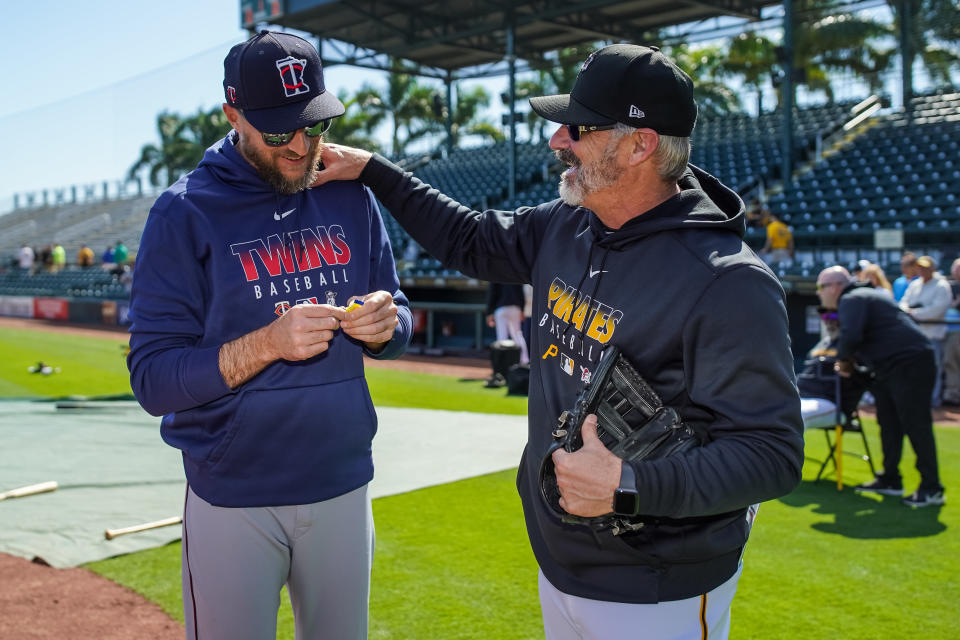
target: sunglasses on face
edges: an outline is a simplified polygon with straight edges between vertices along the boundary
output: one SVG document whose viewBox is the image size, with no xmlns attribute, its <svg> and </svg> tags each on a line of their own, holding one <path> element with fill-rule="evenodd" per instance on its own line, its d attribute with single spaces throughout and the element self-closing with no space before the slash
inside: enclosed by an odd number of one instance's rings
<svg viewBox="0 0 960 640">
<path fill-rule="evenodd" d="M 816 285 L 816 289 L 817 291 L 821 291 L 827 287 L 829 286 L 833 286 L 842 283 L 833 282 L 829 282 L 827 283 L 817 283 Z"/>
<path fill-rule="evenodd" d="M 579 141 L 583 133 L 597 131 L 614 129 L 617 125 L 616 124 L 606 125 L 580 125 L 564 124 L 572 141 Z"/>
<path fill-rule="evenodd" d="M 296 135 L 300 129 L 288 132 L 277 134 L 261 132 L 262 139 L 266 145 L 274 147 L 284 146 L 290 143 Z M 332 123 L 332 119 L 326 119 L 320 121 L 311 127 L 307 127 L 303 129 L 305 133 L 308 137 L 318 137 L 327 131 L 330 127 Z"/>
</svg>

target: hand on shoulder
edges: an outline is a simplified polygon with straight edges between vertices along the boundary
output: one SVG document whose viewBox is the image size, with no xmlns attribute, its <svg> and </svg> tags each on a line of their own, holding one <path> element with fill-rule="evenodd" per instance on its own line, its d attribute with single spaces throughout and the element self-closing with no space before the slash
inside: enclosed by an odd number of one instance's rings
<svg viewBox="0 0 960 640">
<path fill-rule="evenodd" d="M 323 143 L 321 154 L 321 169 L 311 187 L 316 187 L 331 181 L 346 180 L 356 180 L 372 156 L 372 152 L 333 143 Z"/>
</svg>

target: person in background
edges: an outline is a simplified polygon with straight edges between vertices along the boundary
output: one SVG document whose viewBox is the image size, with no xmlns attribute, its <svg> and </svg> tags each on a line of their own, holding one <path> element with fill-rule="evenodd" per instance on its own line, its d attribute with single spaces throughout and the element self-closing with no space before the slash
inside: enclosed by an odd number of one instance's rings
<svg viewBox="0 0 960 640">
<path fill-rule="evenodd" d="M 942 385 L 941 379 L 944 342 L 948 330 L 943 321 L 954 297 L 949 283 L 937 270 L 937 262 L 930 256 L 920 256 L 915 262 L 919 276 L 910 283 L 899 304 L 902 309 L 918 322 L 920 331 L 930 340 L 934 350 L 936 369 L 935 385 L 931 397 L 931 406 L 935 408 L 940 406 Z"/>
<path fill-rule="evenodd" d="M 901 256 L 900 265 L 901 274 L 892 284 L 893 299 L 899 303 L 903 296 L 908 286 L 918 275 L 918 270 L 916 264 L 917 256 L 912 252 L 907 251 Z"/>
<path fill-rule="evenodd" d="M 53 245 L 47 244 L 37 253 L 39 265 L 43 270 L 45 272 L 49 272 L 53 270 L 53 260 L 52 256 L 53 252 Z"/>
<path fill-rule="evenodd" d="M 960 258 L 956 258 L 951 265 L 951 278 L 949 282 L 952 294 L 952 303 L 945 317 L 947 321 L 947 334 L 944 345 L 943 367 L 944 379 L 942 398 L 943 405 L 960 406 Z"/>
<path fill-rule="evenodd" d="M 766 231 L 766 242 L 760 253 L 767 264 L 776 265 L 788 265 L 792 262 L 795 249 L 793 235 L 788 226 L 771 213 L 768 209 L 764 209 L 762 214 Z"/>
<path fill-rule="evenodd" d="M 20 268 L 26 270 L 28 274 L 32 275 L 34 266 L 35 252 L 28 244 L 24 244 L 18 252 L 17 260 Z"/>
<path fill-rule="evenodd" d="M 66 265 L 66 253 L 64 247 L 58 242 L 53 247 L 51 251 L 52 272 L 57 273 L 63 270 Z"/>
<path fill-rule="evenodd" d="M 83 244 L 77 254 L 77 262 L 78 266 L 85 268 L 93 266 L 95 256 L 91 248 L 87 244 Z"/>
<path fill-rule="evenodd" d="M 108 246 L 104 251 L 101 256 L 101 263 L 107 268 L 112 269 L 115 264 L 114 251 L 113 246 Z"/>
<path fill-rule="evenodd" d="M 868 263 L 862 267 L 856 278 L 860 281 L 869 283 L 877 290 L 888 295 L 893 299 L 892 286 L 886 277 L 882 269 L 878 264 Z"/>
<path fill-rule="evenodd" d="M 127 262 L 129 256 L 127 247 L 123 242 L 118 240 L 113 250 L 113 260 L 119 267 L 123 267 Z"/>
<path fill-rule="evenodd" d="M 883 471 L 872 480 L 854 487 L 857 491 L 902 497 L 903 486 L 899 468 L 902 456 L 904 435 L 908 438 L 916 455 L 916 466 L 921 476 L 920 486 L 914 493 L 902 499 L 903 504 L 916 508 L 944 504 L 944 489 L 940 482 L 931 411 L 928 400 L 932 392 L 936 370 L 932 348 L 928 339 L 892 299 L 876 290 L 868 283 L 855 281 L 843 266 L 834 266 L 823 270 L 817 278 L 817 294 L 824 310 L 837 309 L 839 324 L 835 370 L 842 377 L 852 377 L 858 364 L 867 365 L 875 374 L 870 388 L 874 396 L 883 452 Z"/>
<path fill-rule="evenodd" d="M 520 349 L 520 363 L 525 364 L 529 362 L 529 356 L 526 343 L 522 331 L 524 297 L 523 286 L 519 284 L 507 284 L 491 282 L 488 287 L 488 291 L 486 307 L 486 318 L 488 326 L 496 329 L 496 341 L 513 340 Z"/>
</svg>

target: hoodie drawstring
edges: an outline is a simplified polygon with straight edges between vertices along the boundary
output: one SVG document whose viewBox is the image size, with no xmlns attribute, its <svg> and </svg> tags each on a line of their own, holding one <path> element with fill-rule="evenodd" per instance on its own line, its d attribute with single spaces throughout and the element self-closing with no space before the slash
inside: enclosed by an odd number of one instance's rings
<svg viewBox="0 0 960 640">
<path fill-rule="evenodd" d="M 594 306 L 593 312 L 585 320 L 582 326 L 579 330 L 581 340 L 583 340 L 586 329 L 599 311 L 599 305 L 596 304 L 596 294 L 599 288 L 606 260 L 611 250 L 609 245 L 603 246 L 604 252 L 601 258 L 599 270 L 596 274 L 597 278 L 592 291 L 588 299 L 590 304 Z M 586 268 L 575 290 L 581 292 L 581 287 L 592 269 L 592 258 L 595 244 L 591 242 Z M 573 317 L 575 313 L 577 305 L 575 305 L 569 321 L 560 336 L 561 340 L 565 337 L 566 333 L 573 324 Z M 578 303 L 584 299 L 581 294 L 581 299 Z"/>
<path fill-rule="evenodd" d="M 595 245 L 594 242 L 591 242 L 588 254 L 587 265 L 575 289 L 578 293 L 581 292 L 581 288 L 590 270 L 592 262 L 592 258 Z M 560 337 L 562 341 L 568 330 L 573 323 L 573 316 L 575 315 L 576 305 L 574 305 L 574 309 L 571 313 L 570 319 Z"/>
</svg>

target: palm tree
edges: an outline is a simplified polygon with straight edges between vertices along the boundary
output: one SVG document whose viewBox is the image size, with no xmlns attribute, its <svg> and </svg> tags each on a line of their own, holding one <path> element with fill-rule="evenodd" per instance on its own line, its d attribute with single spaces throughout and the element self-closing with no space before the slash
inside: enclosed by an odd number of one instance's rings
<svg viewBox="0 0 960 640">
<path fill-rule="evenodd" d="M 388 76 L 386 92 L 365 83 L 354 98 L 363 110 L 379 114 L 390 119 L 392 124 L 392 145 L 391 152 L 394 157 L 402 155 L 407 145 L 435 130 L 432 102 L 433 89 L 420 84 L 410 68 L 395 59 L 391 64 L 392 70 Z"/>
<path fill-rule="evenodd" d="M 382 111 L 364 110 L 360 104 L 357 96 L 350 98 L 345 91 L 341 91 L 338 97 L 346 109 L 344 115 L 335 119 L 331 128 L 324 136 L 325 140 L 378 152 L 382 150 L 380 145 L 372 136 L 373 132 L 381 123 L 386 115 Z"/>
<path fill-rule="evenodd" d="M 874 20 L 862 13 L 856 14 L 840 10 L 838 0 L 806 0 L 797 7 L 794 29 L 794 54 L 793 67 L 795 84 L 805 86 L 810 92 L 822 92 L 830 103 L 834 101 L 834 90 L 830 80 L 837 74 L 853 75 L 867 81 L 873 91 L 882 88 L 882 75 L 890 67 L 894 51 L 884 46 L 889 40 L 892 31 L 890 26 Z M 719 66 L 723 72 L 739 77 L 745 85 L 755 90 L 757 94 L 758 114 L 763 111 L 762 96 L 763 88 L 769 79 L 778 91 L 778 105 L 782 100 L 779 79 L 786 71 L 783 67 L 782 49 L 777 42 L 763 34 L 746 32 L 735 37 L 730 41 L 728 54 Z"/>
<path fill-rule="evenodd" d="M 128 170 L 128 180 L 135 180 L 143 168 L 148 168 L 150 184 L 154 186 L 167 186 L 184 174 L 195 168 L 202 158 L 206 149 L 229 132 L 231 127 L 219 105 L 207 111 L 200 109 L 196 115 L 185 118 L 177 114 L 164 111 L 157 116 L 157 128 L 160 140 L 159 146 L 152 144 L 145 145 L 141 148 L 140 157 Z"/>
<path fill-rule="evenodd" d="M 516 104 L 525 105 L 530 97 L 567 93 L 572 89 L 583 62 L 591 53 L 602 47 L 602 44 L 594 43 L 568 47 L 549 53 L 540 59 L 530 61 L 530 66 L 535 72 L 534 76 L 517 82 L 515 89 Z M 547 139 L 546 132 L 551 123 L 543 119 L 531 110 L 526 110 L 525 122 L 529 133 L 529 142 L 541 142 Z"/>
<path fill-rule="evenodd" d="M 960 41 L 960 2 L 956 0 L 887 0 L 893 13 L 896 33 L 900 34 L 900 26 L 904 18 L 904 8 L 908 11 L 909 38 L 908 59 L 904 63 L 912 65 L 915 56 L 919 56 L 922 63 L 934 84 L 949 85 L 953 84 L 951 73 L 960 67 L 960 56 L 957 52 L 956 44 Z"/>
<path fill-rule="evenodd" d="M 720 46 L 692 48 L 684 44 L 670 46 L 665 52 L 675 63 L 691 77 L 694 87 L 694 94 L 698 107 L 699 114 L 706 117 L 727 114 L 741 111 L 741 103 L 738 95 L 723 79 L 730 75 L 724 64 L 724 57 Z"/>
<path fill-rule="evenodd" d="M 468 91 L 461 89 L 459 82 L 455 87 L 455 103 L 452 116 L 451 136 L 452 146 L 459 146 L 464 136 L 475 135 L 494 143 L 506 139 L 502 131 L 492 123 L 479 117 L 480 108 L 490 106 L 490 94 L 481 86 L 477 86 Z M 434 114 L 438 119 L 438 123 L 445 120 L 445 113 Z"/>
<path fill-rule="evenodd" d="M 753 32 L 744 32 L 733 38 L 730 44 L 726 57 L 721 63 L 728 73 L 740 77 L 745 85 L 755 91 L 757 95 L 757 115 L 761 114 L 763 110 L 763 89 L 770 81 L 778 62 L 776 51 L 778 46 L 767 37 Z"/>
<path fill-rule="evenodd" d="M 811 0 L 808 9 L 799 13 L 799 27 L 794 34 L 795 68 L 801 70 L 798 84 L 802 84 L 812 91 L 823 91 L 829 103 L 834 101 L 834 92 L 830 80 L 831 72 L 850 73 L 868 82 L 872 92 L 882 90 L 882 74 L 889 68 L 895 50 L 891 48 L 881 48 L 881 42 L 892 35 L 891 27 L 876 21 L 862 13 L 838 12 L 835 0 Z"/>
</svg>

